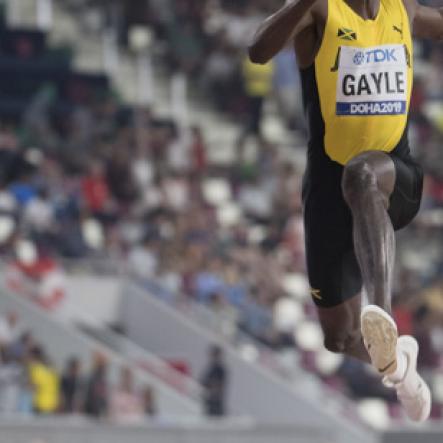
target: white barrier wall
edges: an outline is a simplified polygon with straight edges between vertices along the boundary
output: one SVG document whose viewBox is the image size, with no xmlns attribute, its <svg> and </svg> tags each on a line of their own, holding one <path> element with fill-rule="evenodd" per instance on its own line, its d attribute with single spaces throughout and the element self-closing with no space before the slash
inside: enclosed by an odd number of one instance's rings
<svg viewBox="0 0 443 443">
<path fill-rule="evenodd" d="M 118 310 L 121 292 L 121 278 L 117 277 L 103 276 L 99 276 L 83 274 L 77 275 L 75 274 L 66 276 L 66 299 L 60 308 L 62 314 L 69 318 L 74 317 L 78 311 L 83 311 L 88 313 L 90 317 L 94 319 L 99 323 L 106 323 L 111 324 L 116 322 L 118 318 Z M 74 311 L 70 310 L 73 305 L 77 309 Z"/>
</svg>

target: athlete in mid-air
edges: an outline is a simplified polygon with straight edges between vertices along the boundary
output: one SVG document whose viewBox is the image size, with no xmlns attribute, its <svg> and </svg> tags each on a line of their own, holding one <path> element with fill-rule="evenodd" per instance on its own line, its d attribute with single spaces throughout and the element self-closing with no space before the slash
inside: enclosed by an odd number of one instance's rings
<svg viewBox="0 0 443 443">
<path fill-rule="evenodd" d="M 416 340 L 409 336 L 398 336 L 397 327 L 391 316 L 391 299 L 395 250 L 394 231 L 410 223 L 419 209 L 422 191 L 423 175 L 421 168 L 410 155 L 407 131 L 408 114 L 413 77 L 412 35 L 443 41 L 443 10 L 421 6 L 414 0 L 291 0 L 261 25 L 249 50 L 251 61 L 265 64 L 289 42 L 293 42 L 301 73 L 304 105 L 309 127 L 308 160 L 304 179 L 303 194 L 307 265 L 312 294 L 324 333 L 326 348 L 372 363 L 384 378 L 385 384 L 396 388 L 398 397 L 409 417 L 418 422 L 428 418 L 431 406 L 431 392 L 416 370 L 418 347 Z M 362 286 L 369 303 L 362 308 Z"/>
</svg>

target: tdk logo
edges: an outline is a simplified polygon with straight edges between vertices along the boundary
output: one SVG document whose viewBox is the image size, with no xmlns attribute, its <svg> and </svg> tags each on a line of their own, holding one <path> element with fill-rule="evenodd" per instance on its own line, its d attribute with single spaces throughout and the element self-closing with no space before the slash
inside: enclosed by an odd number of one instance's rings
<svg viewBox="0 0 443 443">
<path fill-rule="evenodd" d="M 353 61 L 355 65 L 359 65 L 371 63 L 393 62 L 397 62 L 397 58 L 395 56 L 395 48 L 391 49 L 377 49 L 365 51 L 357 51 L 353 57 Z"/>
<path fill-rule="evenodd" d="M 365 55 L 362 51 L 358 51 L 354 56 L 353 60 L 355 65 L 361 65 L 364 61 Z"/>
</svg>

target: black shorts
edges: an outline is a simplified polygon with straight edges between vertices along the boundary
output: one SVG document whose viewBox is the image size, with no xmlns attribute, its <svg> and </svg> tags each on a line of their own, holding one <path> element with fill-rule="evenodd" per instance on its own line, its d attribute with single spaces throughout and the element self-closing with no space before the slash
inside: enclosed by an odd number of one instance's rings
<svg viewBox="0 0 443 443">
<path fill-rule="evenodd" d="M 312 298 L 317 306 L 326 307 L 333 307 L 358 294 L 362 287 L 362 279 L 360 269 L 354 252 L 352 228 L 353 223 L 350 210 L 344 199 L 341 187 L 341 180 L 344 167 L 330 161 L 327 174 L 322 166 L 323 174 L 318 178 L 320 170 L 315 171 L 315 167 L 309 167 L 309 161 L 304 180 L 303 200 L 304 204 L 304 219 L 307 266 Z M 409 154 L 398 156 L 395 149 L 390 155 L 395 164 L 396 174 L 396 181 L 394 190 L 390 198 L 389 214 L 395 230 L 401 229 L 411 222 L 419 210 L 421 200 L 423 183 L 423 172 L 421 167 Z M 318 182 L 313 182 L 314 175 Z"/>
</svg>

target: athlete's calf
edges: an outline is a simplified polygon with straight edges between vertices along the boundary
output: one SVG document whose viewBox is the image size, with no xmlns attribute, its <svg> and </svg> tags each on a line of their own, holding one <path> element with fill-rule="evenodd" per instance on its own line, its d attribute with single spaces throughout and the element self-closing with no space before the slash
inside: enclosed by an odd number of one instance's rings
<svg viewBox="0 0 443 443">
<path fill-rule="evenodd" d="M 353 231 L 354 245 L 369 303 L 378 305 L 389 313 L 391 310 L 391 297 L 395 251 L 395 243 L 394 230 L 388 212 L 390 197 L 395 185 L 396 174 L 394 162 L 386 153 L 378 151 L 368 151 L 353 158 L 344 168 L 342 180 L 342 189 L 344 197 L 350 208 L 353 218 Z"/>
</svg>

